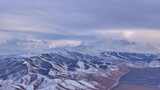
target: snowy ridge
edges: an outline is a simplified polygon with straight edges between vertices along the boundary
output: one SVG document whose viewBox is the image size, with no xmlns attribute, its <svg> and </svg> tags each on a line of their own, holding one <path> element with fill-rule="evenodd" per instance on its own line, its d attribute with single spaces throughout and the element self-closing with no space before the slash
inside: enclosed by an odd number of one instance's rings
<svg viewBox="0 0 160 90">
<path fill-rule="evenodd" d="M 61 49 L 48 54 L 43 54 L 35 56 L 27 57 L 15 57 L 1 58 L 0 61 L 1 66 L 0 67 L 0 90 L 110 90 L 115 86 L 117 85 L 120 78 L 128 72 L 129 72 L 129 68 L 127 67 L 136 68 L 159 68 L 160 66 L 159 62 L 160 62 L 159 56 L 154 54 L 147 55 L 145 54 L 136 53 L 118 52 L 101 52 L 98 54 L 93 54 L 95 55 L 79 52 L 73 51 L 71 50 Z"/>
</svg>

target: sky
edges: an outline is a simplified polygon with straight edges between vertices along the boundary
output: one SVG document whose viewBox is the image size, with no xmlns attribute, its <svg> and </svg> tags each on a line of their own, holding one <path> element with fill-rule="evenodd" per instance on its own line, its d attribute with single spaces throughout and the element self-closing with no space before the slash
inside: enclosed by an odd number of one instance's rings
<svg viewBox="0 0 160 90">
<path fill-rule="evenodd" d="M 136 51 L 138 50 L 144 52 L 148 51 L 159 52 L 160 48 L 160 29 L 160 1 L 158 0 L 0 0 L 0 54 L 12 54 L 17 53 L 37 51 L 38 52 L 54 48 L 61 47 L 67 47 L 65 46 L 74 47 L 84 45 L 99 47 L 103 46 L 103 48 L 109 49 L 113 49 L 125 51 Z"/>
</svg>

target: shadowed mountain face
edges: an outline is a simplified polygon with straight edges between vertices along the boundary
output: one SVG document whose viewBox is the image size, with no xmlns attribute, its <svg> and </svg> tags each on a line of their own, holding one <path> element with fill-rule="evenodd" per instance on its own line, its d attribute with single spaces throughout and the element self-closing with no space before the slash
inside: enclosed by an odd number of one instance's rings
<svg viewBox="0 0 160 90">
<path fill-rule="evenodd" d="M 123 76 L 120 80 L 120 84 L 114 89 L 112 90 L 159 90 L 160 88 L 158 88 L 158 87 L 160 83 L 160 68 L 149 68 L 137 69 L 134 68 L 130 69 L 130 72 Z"/>
<path fill-rule="evenodd" d="M 131 90 L 128 88 L 133 87 L 138 88 L 135 90 L 159 90 L 160 81 L 158 76 L 160 71 L 159 70 L 160 64 L 158 64 L 159 60 L 158 55 L 152 54 L 147 54 L 115 52 L 102 52 L 94 55 L 90 54 L 85 54 L 81 52 L 78 52 L 66 50 L 67 51 L 55 52 L 56 53 L 43 54 L 35 56 L 28 57 L 16 56 L 9 56 L 1 57 L 0 62 L 0 90 L 115 90 Z"/>
</svg>

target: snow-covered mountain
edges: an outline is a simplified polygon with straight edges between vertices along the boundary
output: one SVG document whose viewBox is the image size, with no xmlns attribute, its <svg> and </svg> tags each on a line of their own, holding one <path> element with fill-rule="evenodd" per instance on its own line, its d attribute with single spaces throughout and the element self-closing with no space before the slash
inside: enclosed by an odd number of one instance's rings
<svg viewBox="0 0 160 90">
<path fill-rule="evenodd" d="M 22 56 L 11 56 L 1 57 L 0 60 L 0 90 L 113 90 L 111 89 L 117 85 L 118 85 L 119 79 L 124 75 L 129 72 L 129 68 L 158 68 L 160 67 L 158 55 L 152 54 L 147 54 L 120 52 L 114 52 L 108 51 L 102 52 L 95 54 L 88 54 L 84 53 L 81 51 L 77 51 L 62 49 L 53 52 L 39 55 L 26 57 Z"/>
</svg>

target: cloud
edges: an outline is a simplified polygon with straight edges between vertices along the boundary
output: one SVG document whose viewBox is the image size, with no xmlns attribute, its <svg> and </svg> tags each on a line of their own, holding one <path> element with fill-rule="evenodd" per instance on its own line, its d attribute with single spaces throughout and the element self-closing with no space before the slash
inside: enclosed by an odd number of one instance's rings
<svg viewBox="0 0 160 90">
<path fill-rule="evenodd" d="M 41 47 L 41 49 L 45 48 L 46 49 L 50 48 L 65 47 L 70 46 L 68 47 L 73 47 L 81 45 L 82 42 L 77 40 L 64 40 L 66 39 L 62 40 L 40 40 L 33 39 L 29 40 L 24 40 L 17 42 L 17 45 L 21 47 L 21 46 L 24 47 L 29 47 L 31 49 L 35 48 L 36 49 L 40 49 Z"/>
<path fill-rule="evenodd" d="M 23 48 L 24 46 L 35 47 L 42 47 L 47 48 L 45 47 L 69 46 L 76 46 L 80 44 L 80 42 L 90 43 L 93 42 L 102 41 L 101 43 L 105 42 L 109 40 L 118 39 L 122 39 L 144 43 L 150 43 L 155 46 L 155 43 L 159 43 L 160 35 L 159 31 L 160 29 L 160 13 L 159 11 L 160 7 L 159 5 L 160 1 L 158 0 L 116 0 L 103 0 L 99 1 L 95 0 L 89 1 L 91 0 L 81 0 L 77 1 L 73 0 L 29 0 L 16 0 L 12 1 L 8 0 L 1 0 L 0 3 L 0 37 L 1 43 L 8 43 L 8 40 L 12 42 L 12 44 L 6 44 L 10 45 L 4 49 L 12 48 L 17 44 L 14 42 L 19 42 L 19 48 Z M 24 42 L 29 38 L 35 39 L 39 41 L 32 41 Z M 46 46 L 44 42 L 48 44 Z"/>
<path fill-rule="evenodd" d="M 95 34 L 100 37 L 102 38 L 111 39 L 125 39 L 131 41 L 139 42 L 144 43 L 144 42 L 147 43 L 153 43 L 151 44 L 159 43 L 160 45 L 160 42 L 158 41 L 160 38 L 160 31 L 155 29 L 113 29 L 109 30 L 99 30 L 95 31 Z"/>
<path fill-rule="evenodd" d="M 81 45 L 83 43 L 81 41 L 73 40 L 53 40 L 48 42 L 49 48 L 62 47 L 68 46 L 73 47 L 75 47 Z"/>
<path fill-rule="evenodd" d="M 32 53 L 32 52 L 36 52 L 40 53 L 38 52 L 43 52 L 47 50 L 51 50 L 55 48 L 68 47 L 74 47 L 78 46 L 82 44 L 82 42 L 77 40 L 69 40 L 65 39 L 61 40 L 43 40 L 35 39 L 31 38 L 33 39 L 24 40 L 20 40 L 16 41 L 16 45 L 17 47 L 21 47 L 20 49 L 25 52 Z"/>
<path fill-rule="evenodd" d="M 107 0 L 103 0 L 99 1 L 95 0 L 90 1 L 88 0 L 83 0 L 79 1 L 71 0 L 66 1 L 64 0 L 60 1 L 56 0 L 36 0 L 34 1 L 30 0 L 24 1 L 26 0 L 16 0 L 12 1 L 6 0 L 4 1 L 0 1 L 0 7 L 1 11 L 2 11 L 0 15 L 2 15 L 8 18 L 13 15 L 13 16 L 16 16 L 8 20 L 12 21 L 4 20 L 4 24 L 6 22 L 11 22 L 13 21 L 14 23 L 5 24 L 5 27 L 10 27 L 10 29 L 18 28 L 19 29 L 25 29 L 26 31 L 30 31 L 30 30 L 38 32 L 38 31 L 49 32 L 54 32 L 56 28 L 57 29 L 59 29 L 56 31 L 69 32 L 76 32 L 80 33 L 82 29 L 82 31 L 91 31 L 97 29 L 103 28 L 107 30 L 107 29 L 120 28 L 159 28 L 160 15 L 159 11 L 160 7 L 158 4 L 160 1 L 156 0 L 146 0 L 148 1 L 138 0 L 131 1 L 125 0 L 115 0 L 111 1 Z M 3 17 L 0 18 L 1 19 L 3 19 Z"/>
<path fill-rule="evenodd" d="M 12 39 L 12 37 L 9 33 L 3 32 L 0 31 L 0 45 L 2 45 L 6 43 L 10 40 Z"/>
<path fill-rule="evenodd" d="M 0 29 L 4 31 L 6 30 L 7 31 L 13 32 L 11 31 L 18 32 L 33 32 L 40 33 L 38 32 L 43 33 L 58 33 L 58 31 L 53 27 L 55 26 L 51 27 L 52 26 L 48 23 L 42 23 L 44 22 L 35 18 L 23 15 L 10 15 L 6 14 L 8 15 L 1 15 L 0 25 Z"/>
</svg>

